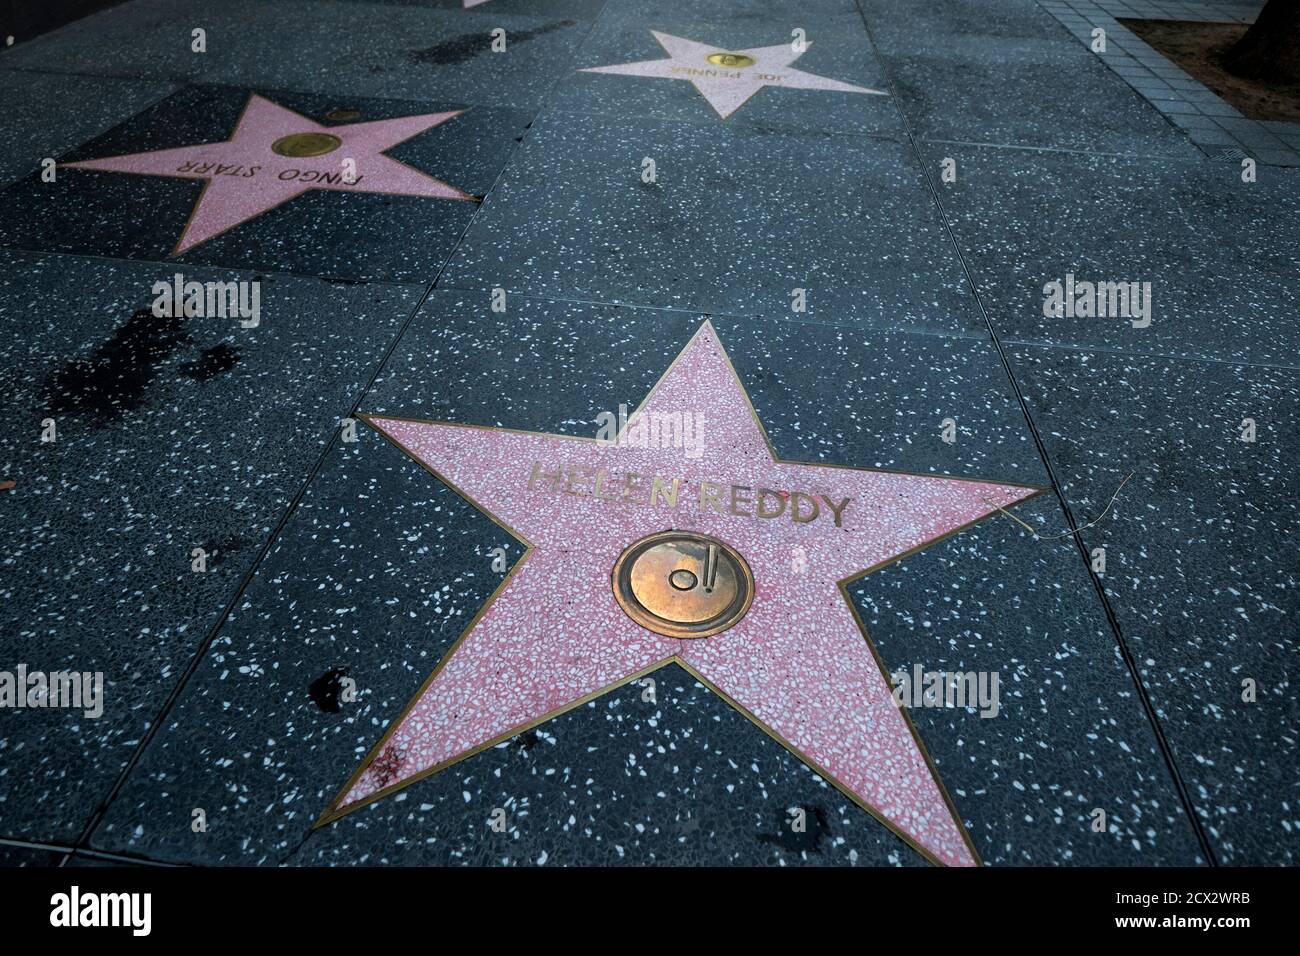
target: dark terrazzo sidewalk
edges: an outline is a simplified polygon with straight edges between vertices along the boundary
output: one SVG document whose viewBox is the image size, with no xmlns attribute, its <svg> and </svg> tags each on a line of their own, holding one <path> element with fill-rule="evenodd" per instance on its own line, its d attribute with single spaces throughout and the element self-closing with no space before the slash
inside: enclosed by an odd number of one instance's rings
<svg viewBox="0 0 1300 956">
<path fill-rule="evenodd" d="M 339 428 L 354 411 L 587 436 L 599 412 L 639 402 L 706 318 L 711 320 L 779 456 L 803 461 L 1046 486 L 1011 519 L 996 517 L 852 583 L 847 592 L 884 667 L 998 672 L 1001 710 L 916 709 L 912 721 L 982 861 L 991 865 L 1290 864 L 1300 850 L 1294 693 L 1297 541 L 1295 477 L 1297 170 L 1267 154 L 1253 184 L 1127 66 L 1079 44 L 1080 6 L 1122 16 L 1120 0 L 707 0 L 493 0 L 465 10 L 459 0 L 135 0 L 0 53 L 0 320 L 0 390 L 11 413 L 3 454 L 0 665 L 104 672 L 105 715 L 38 709 L 0 714 L 0 865 L 724 864 L 913 866 L 925 858 L 675 663 L 622 687 L 324 827 L 312 828 L 340 787 L 501 582 L 492 549 L 517 562 L 524 545 L 372 431 Z M 225 140 L 252 91 L 327 124 L 467 107 L 461 116 L 392 149 L 391 157 L 483 198 L 481 204 L 375 194 L 307 193 L 177 258 L 170 254 L 203 185 L 195 181 L 69 170 L 44 183 L 40 164 Z M 797 68 L 887 95 L 764 87 L 724 122 L 689 82 L 578 71 L 663 56 L 651 29 L 739 50 L 788 42 L 795 28 L 814 41 Z M 253 330 L 228 319 L 151 316 L 152 284 L 180 272 L 189 280 L 261 282 L 263 322 Z M 1044 316 L 1043 285 L 1065 277 L 1153 283 L 1152 322 Z M 1130 469 L 1135 475 L 1109 513 L 1074 544 L 1067 531 L 1098 516 Z M 208 573 L 190 571 L 191 548 L 215 554 Z M 205 26 L 209 52 L 191 52 L 190 29 Z M 1155 68 L 1121 37 L 1116 53 Z M 806 810 L 807 831 L 790 829 L 791 809 Z M 53 416 L 59 441 L 38 440 Z"/>
</svg>

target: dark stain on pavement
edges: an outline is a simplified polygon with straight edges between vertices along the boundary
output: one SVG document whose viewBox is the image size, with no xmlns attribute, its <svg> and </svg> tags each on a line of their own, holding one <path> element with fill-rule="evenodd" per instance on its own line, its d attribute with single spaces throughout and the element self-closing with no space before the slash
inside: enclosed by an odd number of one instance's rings
<svg viewBox="0 0 1300 956">
<path fill-rule="evenodd" d="M 320 710 L 329 713 L 336 713 L 340 711 L 343 686 L 343 679 L 347 673 L 345 668 L 334 668 L 322 675 L 309 685 L 309 695 Z"/>
<path fill-rule="evenodd" d="M 156 381 L 163 366 L 179 351 L 195 344 L 182 316 L 155 316 L 151 309 L 138 309 L 87 357 L 71 358 L 46 378 L 43 388 L 46 414 L 54 416 L 79 414 L 89 416 L 96 427 L 106 426 L 145 406 L 149 389 Z M 243 359 L 242 348 L 221 343 L 202 350 L 195 359 L 182 363 L 177 370 L 182 375 L 198 382 L 209 382 L 234 368 Z"/>
<path fill-rule="evenodd" d="M 181 372 L 188 377 L 200 381 L 208 381 L 233 368 L 240 360 L 240 348 L 221 343 L 213 347 L 203 350 L 198 359 L 184 364 L 180 367 Z"/>
<path fill-rule="evenodd" d="M 821 806 L 805 807 L 805 828 L 803 832 L 796 832 L 793 827 L 795 817 L 786 813 L 776 834 L 761 834 L 759 838 L 761 842 L 777 846 L 786 851 L 793 853 L 820 853 L 829 832 L 829 823 Z"/>
<path fill-rule="evenodd" d="M 433 65 L 452 65 L 465 62 L 481 54 L 491 52 L 491 36 L 487 33 L 479 32 L 459 36 L 436 44 L 423 50 L 412 51 L 407 55 L 415 62 Z M 521 43 L 574 24 L 573 20 L 561 20 L 528 30 L 506 31 L 507 50 L 512 43 Z"/>
<path fill-rule="evenodd" d="M 46 380 L 47 409 L 53 414 L 89 413 L 100 426 L 144 405 L 146 391 L 157 376 L 160 367 L 177 349 L 191 341 L 181 317 L 155 317 L 148 308 L 137 311 L 88 357 L 72 359 Z"/>
</svg>

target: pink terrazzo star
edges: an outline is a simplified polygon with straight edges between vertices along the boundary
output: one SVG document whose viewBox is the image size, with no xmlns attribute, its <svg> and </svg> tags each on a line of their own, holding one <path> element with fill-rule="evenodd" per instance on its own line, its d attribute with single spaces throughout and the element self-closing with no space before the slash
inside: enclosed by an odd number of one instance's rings
<svg viewBox="0 0 1300 956">
<path fill-rule="evenodd" d="M 684 667 L 933 861 L 959 866 L 978 862 L 964 828 L 954 814 L 846 597 L 847 582 L 1041 491 L 1016 485 L 779 461 L 713 329 L 705 322 L 621 433 L 632 437 L 638 421 L 689 413 L 703 441 L 693 447 L 630 447 L 587 439 L 376 416 L 366 422 L 528 545 L 527 552 L 322 816 L 318 826 L 672 661 Z M 672 639 L 636 624 L 615 600 L 610 571 L 629 544 L 666 529 L 708 534 L 734 547 L 753 569 L 754 597 L 748 612 L 728 630 L 706 638 Z M 675 505 L 650 491 L 654 476 L 681 481 Z M 742 487 L 739 507 L 727 493 L 708 504 L 706 488 Z M 778 518 L 757 517 L 755 499 L 762 489 L 769 514 L 783 501 Z M 806 500 L 799 501 L 800 522 L 790 518 L 798 495 L 821 503 L 813 519 Z"/>
<path fill-rule="evenodd" d="M 741 50 L 730 50 L 653 30 L 652 34 L 669 55 L 667 59 L 641 61 L 625 64 L 586 68 L 580 71 L 660 78 L 687 80 L 702 94 L 722 119 L 726 119 L 765 86 L 884 95 L 884 91 L 866 88 L 790 68 L 803 51 L 796 52 L 791 43 Z M 745 57 L 754 62 L 741 66 L 731 66 L 711 62 L 709 58 L 721 54 Z M 811 41 L 805 41 L 804 48 L 811 45 Z"/>
<path fill-rule="evenodd" d="M 231 137 L 226 141 L 68 163 L 64 167 L 203 180 L 207 181 L 173 252 L 176 256 L 311 189 L 403 195 L 465 200 L 473 197 L 437 179 L 384 155 L 383 151 L 453 118 L 464 110 L 339 125 L 325 126 L 252 93 Z M 272 147 L 295 134 L 322 134 L 340 142 L 314 157 L 281 155 Z"/>
</svg>

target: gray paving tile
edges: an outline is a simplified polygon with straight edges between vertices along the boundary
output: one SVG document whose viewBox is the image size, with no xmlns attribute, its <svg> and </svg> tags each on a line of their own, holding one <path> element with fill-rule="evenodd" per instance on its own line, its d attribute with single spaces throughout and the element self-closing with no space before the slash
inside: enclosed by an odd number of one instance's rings
<svg viewBox="0 0 1300 956">
<path fill-rule="evenodd" d="M 49 850 L 5 843 L 0 843 L 0 868 L 52 867 L 58 866 L 67 854 Z"/>
<path fill-rule="evenodd" d="M 1183 103 L 1181 96 L 1176 91 L 1151 87 L 1146 88 L 1138 88 L 1139 92 L 1149 101 L 1153 102 L 1159 109 L 1160 103 Z M 1193 105 L 1192 109 L 1196 109 Z"/>
<path fill-rule="evenodd" d="M 0 747 L 0 834 L 66 843 L 78 837 L 253 560 L 419 295 L 420 289 L 378 285 L 339 285 L 282 277 L 262 277 L 260 326 L 244 330 L 233 319 L 153 317 L 154 282 L 171 279 L 174 270 L 163 266 L 0 252 L 0 318 L 25 331 L 0 345 L 4 403 L 13 424 L 0 439 L 5 479 L 14 481 L 0 516 L 0 532 L 6 541 L 0 597 L 0 653 L 9 669 L 24 662 L 29 671 L 103 672 L 103 716 L 86 717 L 83 710 L 42 708 L 7 712 Z M 186 267 L 188 281 L 252 280 L 253 276 Z M 190 570 L 194 547 L 213 555 L 206 574 Z M 39 441 L 47 417 L 55 422 L 56 442 Z"/>
<path fill-rule="evenodd" d="M 1221 130 L 1215 119 L 1196 113 L 1194 114 L 1183 114 L 1171 115 L 1171 120 L 1179 126 L 1193 131 L 1206 130 Z"/>
<path fill-rule="evenodd" d="M 1272 136 L 1268 131 L 1259 126 L 1257 121 L 1243 117 L 1223 117 L 1219 119 L 1220 125 L 1231 131 L 1241 133 L 1248 133 L 1253 135 Z"/>
<path fill-rule="evenodd" d="M 1235 138 L 1216 124 L 1213 128 L 1196 129 L 1192 131 L 1192 139 L 1199 144 L 1210 145 L 1229 145 L 1237 143 Z"/>
<path fill-rule="evenodd" d="M 1165 93 L 1167 95 L 1172 88 L 1164 81 L 1158 79 L 1152 78 L 1134 82 L 1132 84 L 1134 88 L 1147 95 Z"/>
<path fill-rule="evenodd" d="M 1284 142 L 1277 138 L 1265 133 L 1254 131 L 1242 130 L 1235 132 L 1239 140 L 1249 151 L 1285 150 L 1286 146 Z"/>
<path fill-rule="evenodd" d="M 920 28 L 942 34 L 1051 40 L 1060 40 L 1067 35 L 1059 20 L 1048 13 L 1034 0 L 987 0 L 977 4 L 964 0 L 859 0 L 863 15 L 877 39 L 889 39 L 914 33 Z M 1065 22 L 1083 24 L 1083 18 L 1066 15 Z"/>
<path fill-rule="evenodd" d="M 0 68 L 0 97 L 6 106 L 0 120 L 0 187 L 40 169 L 43 159 L 54 158 L 128 118 L 174 90 L 171 85 L 153 82 L 142 83 L 4 70 Z"/>
<path fill-rule="evenodd" d="M 1077 551 L 1066 542 L 1039 542 L 1004 522 L 982 525 L 854 585 L 853 595 L 867 629 L 891 672 L 922 670 L 1000 674 L 1002 711 L 989 719 L 967 709 L 912 708 L 911 715 L 957 807 L 969 824 L 983 862 L 992 865 L 1197 865 L 1204 860 L 1111 633 L 1098 611 Z M 1016 512 L 1046 535 L 1065 529 L 1055 501 L 1038 500 Z M 1107 831 L 1096 834 L 1089 828 L 1097 808 L 1106 811 Z"/>
<path fill-rule="evenodd" d="M 1192 146 L 1149 104 L 1086 49 L 1069 40 L 1027 40 L 940 33 L 919 29 L 912 33 L 877 38 L 881 56 L 893 80 L 898 101 L 914 132 L 924 138 L 1150 155 L 1193 156 Z"/>
<path fill-rule="evenodd" d="M 1256 158 L 1258 162 L 1282 166 L 1293 166 L 1300 165 L 1300 149 L 1262 149 L 1251 151 L 1251 155 Z"/>
<path fill-rule="evenodd" d="M 1237 109 L 1221 101 L 1211 101 L 1206 99 L 1195 101 L 1202 112 L 1211 115 L 1226 117 L 1240 117 L 1241 115 Z"/>
<path fill-rule="evenodd" d="M 502 106 L 536 111 L 553 81 L 568 71 L 574 54 L 591 21 L 568 18 L 496 15 L 490 19 L 458 10 L 311 0 L 280 0 L 274 3 L 228 0 L 216 5 L 200 0 L 136 0 L 9 51 L 2 65 L 56 71 L 273 88 L 344 95 L 423 99 L 431 95 L 464 104 Z M 188 37 L 199 23 L 207 32 L 207 53 L 192 53 Z M 506 52 L 492 53 L 490 31 L 497 26 L 507 31 Z"/>
<path fill-rule="evenodd" d="M 594 20 L 606 4 L 606 0 L 479 0 L 471 6 L 466 6 L 467 0 L 335 0 L 335 2 L 345 2 L 368 5 L 373 4 L 430 8 L 462 14 L 468 24 L 477 18 L 507 15 Z M 298 2 L 298 0 L 263 0 L 263 2 Z"/>
<path fill-rule="evenodd" d="M 640 0 L 605 0 L 601 18 L 636 19 L 700 20 L 721 28 L 735 22 L 753 25 L 762 20 L 778 26 L 788 21 L 797 26 L 802 17 L 820 17 L 830 15 L 858 15 L 856 0 L 657 0 L 653 5 Z"/>
<path fill-rule="evenodd" d="M 68 857 L 65 867 L 78 868 L 91 868 L 136 869 L 159 866 L 149 861 L 135 860 L 124 857 L 94 854 L 79 851 Z"/>
<path fill-rule="evenodd" d="M 697 124 L 598 119 L 573 114 L 539 120 L 492 195 L 488 197 L 439 283 L 449 287 L 505 290 L 555 297 L 865 326 L 985 333 L 910 147 L 894 141 L 738 128 L 724 132 Z M 807 313 L 793 313 L 792 289 L 807 289 Z M 642 159 L 656 161 L 657 183 L 641 182 Z"/>
<path fill-rule="evenodd" d="M 1300 123 L 1281 121 L 1266 121 L 1259 121 L 1261 126 L 1283 137 L 1290 136 L 1300 136 Z"/>
<path fill-rule="evenodd" d="M 930 145 L 931 154 L 949 153 L 958 159 L 958 181 L 945 187 L 944 202 L 983 300 L 1004 339 L 1090 346 L 1129 352 L 1295 365 L 1297 353 L 1293 284 L 1300 247 L 1297 179 L 1291 170 L 1261 166 L 1256 183 L 1242 183 L 1240 165 L 1220 162 L 1146 162 L 1139 171 L 1124 159 Z M 1123 318 L 1044 316 L 1045 284 L 1065 281 L 1068 274 L 1090 282 L 1151 282 L 1153 308 L 1149 327 L 1139 329 Z"/>
<path fill-rule="evenodd" d="M 1104 585 L 1221 863 L 1233 864 L 1293 864 L 1300 852 L 1294 812 L 1300 720 L 1293 702 L 1297 656 L 1292 621 L 1300 611 L 1297 585 L 1294 438 L 1300 419 L 1300 378 L 1291 370 L 1017 346 L 1013 355 L 1017 376 L 1079 522 L 1099 515 L 1128 469 L 1136 473 L 1109 516 L 1083 534 L 1086 546 L 1106 548 Z M 1244 680 L 1255 680 L 1258 698 L 1251 704 L 1242 699 Z M 1256 442 L 1241 441 L 1245 418 L 1256 421 Z"/>
</svg>

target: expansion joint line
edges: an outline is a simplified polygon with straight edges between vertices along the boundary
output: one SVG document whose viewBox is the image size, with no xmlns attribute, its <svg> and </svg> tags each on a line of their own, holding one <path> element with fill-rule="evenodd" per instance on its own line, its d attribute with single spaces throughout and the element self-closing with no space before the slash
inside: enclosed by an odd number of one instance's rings
<svg viewBox="0 0 1300 956">
<path fill-rule="evenodd" d="M 1099 600 L 1171 778 L 1204 857 L 1210 866 L 1218 866 L 1218 859 L 1197 811 L 1140 672 L 1101 580 L 1093 568 L 1078 525 L 1062 489 L 1048 453 L 992 319 L 980 294 L 972 272 L 959 244 L 950 218 L 910 123 L 900 107 L 896 85 L 889 67 L 880 56 L 874 33 L 859 6 L 865 32 L 880 65 L 912 153 L 938 211 L 944 227 L 1003 367 L 1068 526 L 1067 536 L 1071 537 Z"/>
</svg>

